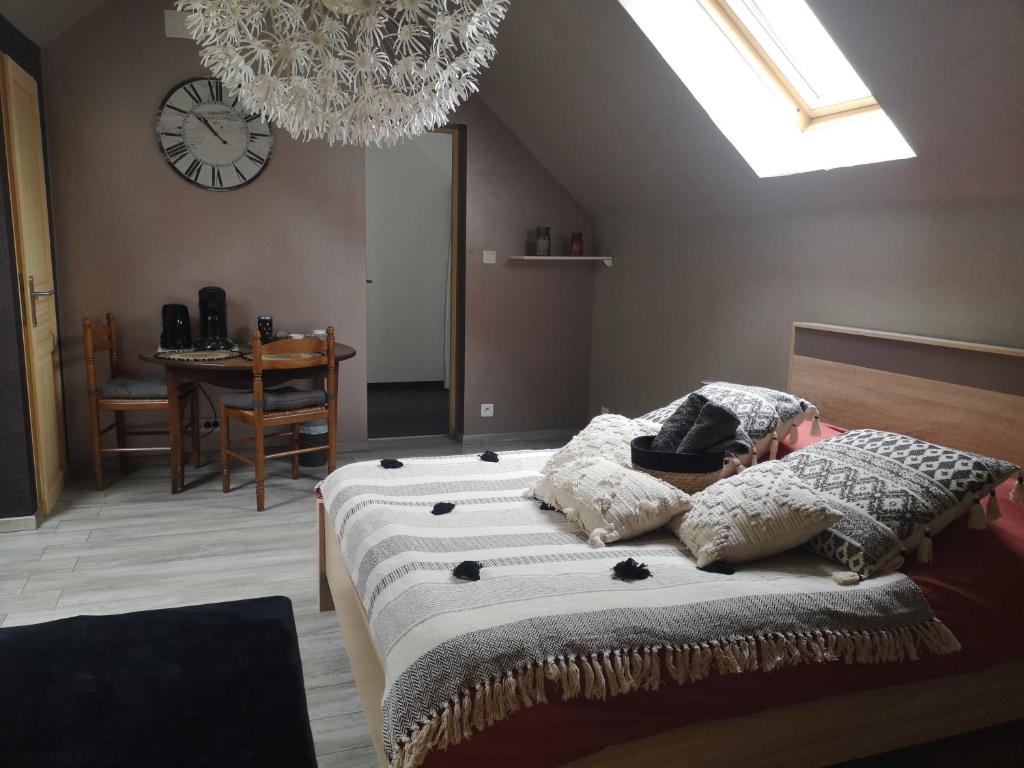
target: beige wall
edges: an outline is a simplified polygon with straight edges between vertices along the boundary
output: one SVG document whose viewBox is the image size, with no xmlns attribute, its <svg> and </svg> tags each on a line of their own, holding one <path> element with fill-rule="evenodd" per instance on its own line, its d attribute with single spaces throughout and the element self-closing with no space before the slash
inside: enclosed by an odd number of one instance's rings
<svg viewBox="0 0 1024 768">
<path fill-rule="evenodd" d="M 812 8 L 917 153 L 916 159 L 759 180 L 616 0 L 518 0 L 509 7 L 495 61 L 482 80 L 482 98 L 594 217 L 601 245 L 616 255 L 614 268 L 596 272 L 591 405 L 636 413 L 690 390 L 701 378 L 720 377 L 783 385 L 791 321 L 828 322 L 1024 347 L 1024 309 L 1018 275 L 1024 254 L 1024 77 L 1024 7 L 1019 0 L 810 0 Z"/>
<path fill-rule="evenodd" d="M 552 253 L 566 253 L 571 231 L 584 231 L 585 248 L 593 244 L 593 225 L 585 212 L 479 99 L 473 99 L 457 112 L 456 121 L 468 124 L 468 150 L 466 360 L 465 430 L 467 434 L 541 430 L 578 427 L 585 423 L 589 369 L 594 264 L 508 262 L 508 255 L 524 255 L 531 232 L 536 225 L 552 226 Z M 481 403 L 494 403 L 494 417 L 485 419 L 479 417 Z M 497 250 L 497 264 L 482 264 L 482 250 Z"/>
<path fill-rule="evenodd" d="M 153 120 L 161 98 L 177 81 L 203 73 L 194 43 L 163 38 L 163 0 L 111 0 L 44 47 L 44 72 L 68 407 L 69 441 L 73 460 L 80 463 L 88 457 L 87 419 L 80 337 L 80 318 L 114 311 L 122 321 L 124 357 L 138 373 L 160 373 L 136 360 L 139 351 L 153 346 L 160 332 L 160 305 L 169 302 L 187 303 L 195 321 L 197 289 L 214 283 L 228 290 L 230 331 L 243 340 L 258 314 L 273 314 L 277 328 L 308 329 L 334 323 L 338 338 L 361 353 L 342 365 L 341 440 L 365 440 L 365 260 L 364 153 L 357 149 L 294 142 L 277 130 L 273 158 L 259 181 L 230 193 L 209 193 L 186 184 L 166 166 L 155 146 Z M 585 214 L 482 103 L 472 99 L 456 117 L 469 126 L 467 366 L 467 432 L 528 430 L 575 426 L 585 417 L 593 281 L 587 270 L 521 270 L 501 264 L 485 268 L 479 262 L 483 246 L 505 253 L 522 250 L 526 231 L 536 224 L 551 224 L 557 232 L 593 229 Z M 495 402 L 495 419 L 479 420 L 479 402 Z"/>
<path fill-rule="evenodd" d="M 1024 241 L 1024 208 L 1018 202 L 981 205 L 868 209 L 717 223 L 686 222 L 683 226 L 655 226 L 639 221 L 609 221 L 601 233 L 626 257 L 616 261 L 614 272 L 599 277 L 595 288 L 594 361 L 591 384 L 591 411 L 603 404 L 623 413 L 640 414 L 696 387 L 702 379 L 714 378 L 785 387 L 792 322 L 820 322 L 1024 347 L 1024 306 L 1015 274 Z"/>
<path fill-rule="evenodd" d="M 189 185 L 167 167 L 155 145 L 154 118 L 161 99 L 176 82 L 203 73 L 192 42 L 164 39 L 162 0 L 117 0 L 98 9 L 44 48 L 44 74 L 54 209 L 55 241 L 59 277 L 70 451 L 76 461 L 88 456 L 84 374 L 80 338 L 81 318 L 112 311 L 121 319 L 124 359 L 136 373 L 154 375 L 162 372 L 137 360 L 138 351 L 153 347 L 160 335 L 160 305 L 169 302 L 186 303 L 196 324 L 198 288 L 217 284 L 227 290 L 229 329 L 236 339 L 246 340 L 258 314 L 273 314 L 277 329 L 306 329 L 334 324 L 338 339 L 362 351 L 365 345 L 363 152 L 294 142 L 277 131 L 272 159 L 260 179 L 234 192 L 211 193 Z M 341 439 L 365 440 L 365 359 L 361 354 L 341 366 Z"/>
</svg>

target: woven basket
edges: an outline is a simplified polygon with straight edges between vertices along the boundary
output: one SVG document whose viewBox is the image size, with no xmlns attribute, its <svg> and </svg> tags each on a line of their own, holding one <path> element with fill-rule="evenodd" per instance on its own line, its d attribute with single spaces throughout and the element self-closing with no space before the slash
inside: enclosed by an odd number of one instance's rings
<svg viewBox="0 0 1024 768">
<path fill-rule="evenodd" d="M 683 492 L 695 493 L 708 487 L 722 477 L 725 453 L 689 454 L 652 450 L 651 446 L 654 436 L 643 436 L 634 439 L 631 443 L 631 458 L 634 468 L 644 472 L 672 485 Z"/>
</svg>

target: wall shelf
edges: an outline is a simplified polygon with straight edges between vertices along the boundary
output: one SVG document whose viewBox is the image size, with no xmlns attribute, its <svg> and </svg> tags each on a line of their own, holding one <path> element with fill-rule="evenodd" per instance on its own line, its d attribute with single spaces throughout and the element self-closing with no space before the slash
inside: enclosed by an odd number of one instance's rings
<svg viewBox="0 0 1024 768">
<path fill-rule="evenodd" d="M 541 256 L 519 255 L 508 256 L 510 260 L 525 261 L 554 261 L 565 262 L 569 261 L 576 262 L 602 262 L 606 267 L 611 267 L 613 263 L 613 257 L 609 256 Z"/>
</svg>

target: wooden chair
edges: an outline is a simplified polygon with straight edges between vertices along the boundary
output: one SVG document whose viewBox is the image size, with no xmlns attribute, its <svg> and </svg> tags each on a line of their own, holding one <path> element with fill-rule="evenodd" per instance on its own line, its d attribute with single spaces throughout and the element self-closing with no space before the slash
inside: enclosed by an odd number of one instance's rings
<svg viewBox="0 0 1024 768">
<path fill-rule="evenodd" d="M 293 480 L 299 477 L 298 455 L 322 451 L 328 453 L 328 472 L 336 468 L 337 373 L 335 351 L 334 328 L 329 327 L 326 340 L 313 338 L 279 340 L 263 346 L 258 332 L 254 330 L 252 336 L 252 363 L 253 391 L 227 394 L 222 397 L 220 408 L 222 487 L 224 493 L 230 492 L 230 460 L 234 458 L 254 467 L 256 476 L 257 509 L 263 511 L 265 504 L 265 460 L 291 456 Z M 323 367 L 326 362 L 326 389 L 300 390 L 289 387 L 265 390 L 263 381 L 264 371 L 295 373 L 292 378 L 302 378 L 304 368 Z M 327 420 L 327 446 L 299 447 L 299 423 Z M 266 453 L 265 440 L 288 436 L 291 441 L 290 449 Z M 253 431 L 253 436 L 231 439 L 231 420 L 247 424 Z M 247 456 L 232 450 L 233 443 L 252 442 L 254 446 L 252 456 Z M 267 433 L 266 428 L 288 427 L 282 431 Z"/>
<path fill-rule="evenodd" d="M 127 469 L 127 455 L 131 453 L 171 452 L 170 446 L 141 447 L 127 447 L 128 436 L 169 434 L 172 442 L 181 436 L 173 433 L 165 380 L 160 378 L 135 378 L 122 376 L 118 343 L 117 325 L 112 313 L 106 313 L 106 324 L 94 326 L 89 318 L 83 319 L 83 340 L 89 401 L 94 477 L 97 490 L 102 490 L 104 486 L 102 459 L 105 454 L 117 454 L 122 473 Z M 168 429 L 126 429 L 124 414 L 128 411 L 166 411 L 168 415 Z M 181 395 L 187 395 L 191 412 L 190 422 L 193 467 L 200 467 L 198 412 L 198 388 L 189 386 Z M 96 352 L 109 351 L 109 380 L 98 387 L 96 369 Z M 113 429 L 116 433 L 116 448 L 102 448 L 102 435 Z M 100 428 L 100 412 L 113 412 L 115 422 Z"/>
</svg>

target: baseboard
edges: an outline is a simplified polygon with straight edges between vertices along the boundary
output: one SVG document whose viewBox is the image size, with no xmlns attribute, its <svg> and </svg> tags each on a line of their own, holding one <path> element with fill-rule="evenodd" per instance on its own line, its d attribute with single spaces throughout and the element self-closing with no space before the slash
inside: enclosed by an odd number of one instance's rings
<svg viewBox="0 0 1024 768">
<path fill-rule="evenodd" d="M 160 465 L 169 466 L 169 454 L 141 454 L 131 455 L 129 459 L 131 466 L 155 466 Z M 73 459 L 69 464 L 69 474 L 74 477 L 91 477 L 93 470 L 92 460 Z M 341 442 L 336 447 L 336 454 L 368 451 L 371 447 L 368 440 Z M 219 464 L 220 458 L 219 450 L 203 450 L 200 455 L 203 466 L 213 463 Z M 117 474 L 117 465 L 115 459 L 107 458 L 104 463 L 105 470 L 113 477 Z M 191 452 L 187 451 L 184 457 L 186 473 L 191 469 Z"/>
<path fill-rule="evenodd" d="M 577 431 L 570 429 L 547 430 L 466 435 L 457 434 L 456 441 L 470 447 L 529 441 L 568 441 Z M 425 448 L 433 444 L 442 445 L 451 441 L 446 435 L 385 438 L 340 442 L 337 446 L 337 455 L 385 449 L 392 445 L 422 444 Z M 170 465 L 168 454 L 141 454 L 130 456 L 132 466 Z M 75 477 L 92 476 L 92 460 L 79 460 L 70 462 L 69 471 Z M 204 466 L 219 462 L 219 451 L 202 450 L 201 459 Z M 112 476 L 116 475 L 116 462 L 109 458 L 105 463 L 105 467 Z M 184 455 L 187 474 L 191 466 L 190 451 Z M 0 526 L 0 531 L 6 530 Z"/>
<path fill-rule="evenodd" d="M 418 446 L 419 447 L 430 447 L 436 445 L 442 445 L 451 444 L 452 440 L 448 436 L 443 434 L 437 435 L 430 435 L 403 437 L 391 437 L 373 438 L 369 439 L 367 449 L 374 450 L 385 449 L 392 446 L 397 445 L 404 447 Z"/>
<path fill-rule="evenodd" d="M 552 430 L 545 430 L 501 433 L 487 433 L 467 435 L 463 434 L 457 435 L 457 439 L 464 445 L 473 446 L 483 446 L 503 442 L 537 441 L 541 440 L 548 441 L 569 440 L 577 431 L 570 429 L 554 429 Z"/>
<path fill-rule="evenodd" d="M 0 533 L 9 533 L 34 530 L 38 527 L 39 523 L 38 516 L 34 515 L 16 517 L 0 518 Z"/>
<path fill-rule="evenodd" d="M 336 454 L 355 452 L 366 451 L 370 450 L 371 441 L 367 440 L 362 440 L 360 441 L 351 441 L 338 443 L 336 447 Z"/>
</svg>

